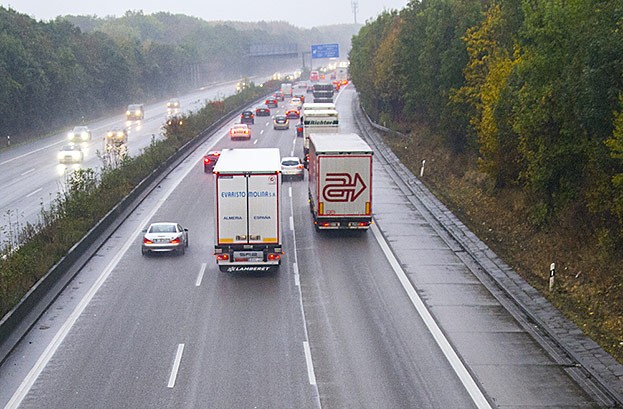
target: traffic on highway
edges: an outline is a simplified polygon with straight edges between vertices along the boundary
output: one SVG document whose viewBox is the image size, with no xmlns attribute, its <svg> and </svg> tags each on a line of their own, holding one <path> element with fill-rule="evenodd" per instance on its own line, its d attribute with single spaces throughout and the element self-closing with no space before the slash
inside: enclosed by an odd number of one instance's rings
<svg viewBox="0 0 623 409">
<path fill-rule="evenodd" d="M 441 222 L 450 213 L 434 200 L 395 159 L 359 108 L 356 89 L 344 79 L 333 91 L 318 87 L 323 99 L 314 107 L 313 93 L 302 92 L 306 101 L 294 96 L 297 86 L 282 88 L 284 99 L 272 92 L 233 116 L 166 176 L 103 244 L 0 365 L 0 406 L 7 408 L 226 408 L 230 407 L 283 408 L 584 408 L 605 406 L 610 401 L 599 385 L 533 324 L 535 319 L 512 302 L 506 291 L 487 277 L 482 266 Z M 55 193 L 65 171 L 76 164 L 59 164 L 55 153 L 68 142 L 66 132 L 7 151 L 0 156 L 0 185 L 9 187 L 0 204 L 0 213 L 16 207 L 27 221 L 37 214 L 40 199 Z M 118 126 L 127 130 L 127 154 L 136 154 L 158 135 L 168 103 L 145 104 L 143 117 L 125 125 L 121 115 L 87 124 L 92 136 L 79 144 L 85 157 L 76 166 L 101 167 L 96 152 L 105 132 Z M 231 83 L 174 99 L 182 110 L 192 110 L 206 98 L 234 89 Z"/>
</svg>

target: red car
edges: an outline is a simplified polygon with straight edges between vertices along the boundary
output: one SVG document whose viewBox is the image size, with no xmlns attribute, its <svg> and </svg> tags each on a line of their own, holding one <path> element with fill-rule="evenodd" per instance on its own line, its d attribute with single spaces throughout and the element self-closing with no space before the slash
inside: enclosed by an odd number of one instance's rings
<svg viewBox="0 0 623 409">
<path fill-rule="evenodd" d="M 205 155 L 203 159 L 204 167 L 204 172 L 207 173 L 212 170 L 215 165 L 217 162 L 220 156 L 220 151 L 210 151 Z"/>
<path fill-rule="evenodd" d="M 299 122 L 299 124 L 297 124 L 296 131 L 296 136 L 299 137 L 303 137 L 303 124 Z"/>
<path fill-rule="evenodd" d="M 286 110 L 285 114 L 287 118 L 292 119 L 290 118 L 294 118 L 296 119 L 300 118 L 300 112 L 299 110 L 295 108 L 291 108 L 291 109 Z"/>
</svg>

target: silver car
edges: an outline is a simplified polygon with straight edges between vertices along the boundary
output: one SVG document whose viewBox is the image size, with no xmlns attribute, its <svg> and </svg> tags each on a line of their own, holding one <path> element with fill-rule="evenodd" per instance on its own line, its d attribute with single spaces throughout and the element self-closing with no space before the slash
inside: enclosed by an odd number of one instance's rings
<svg viewBox="0 0 623 409">
<path fill-rule="evenodd" d="M 147 229 L 143 230 L 144 236 L 142 246 L 142 254 L 146 256 L 150 252 L 176 252 L 180 255 L 184 253 L 189 244 L 188 235 L 188 229 L 182 227 L 180 224 L 171 222 L 160 222 L 156 223 L 152 223 Z"/>
<path fill-rule="evenodd" d="M 288 178 L 296 178 L 300 180 L 304 180 L 304 166 L 299 157 L 283 157 L 281 160 L 281 166 L 282 176 L 284 180 Z"/>
</svg>

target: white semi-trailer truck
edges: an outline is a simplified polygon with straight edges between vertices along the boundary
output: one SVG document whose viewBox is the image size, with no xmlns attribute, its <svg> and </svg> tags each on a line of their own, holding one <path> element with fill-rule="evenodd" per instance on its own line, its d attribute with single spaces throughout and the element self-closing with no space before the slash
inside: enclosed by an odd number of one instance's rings
<svg viewBox="0 0 623 409">
<path fill-rule="evenodd" d="M 279 267 L 283 252 L 282 243 L 280 198 L 281 178 L 280 151 L 274 147 L 261 149 L 224 149 L 221 154 L 213 170 L 216 190 L 216 233 L 215 254 L 218 267 L 222 272 L 265 272 L 275 270 Z"/>
<path fill-rule="evenodd" d="M 368 229 L 372 221 L 372 162 L 373 151 L 370 147 L 359 135 L 352 133 L 325 133 L 319 134 L 311 133 L 310 138 L 310 157 L 308 165 L 309 177 L 309 199 L 314 225 L 317 230 L 330 229 L 334 230 L 341 229 L 355 230 L 360 229 Z"/>
</svg>

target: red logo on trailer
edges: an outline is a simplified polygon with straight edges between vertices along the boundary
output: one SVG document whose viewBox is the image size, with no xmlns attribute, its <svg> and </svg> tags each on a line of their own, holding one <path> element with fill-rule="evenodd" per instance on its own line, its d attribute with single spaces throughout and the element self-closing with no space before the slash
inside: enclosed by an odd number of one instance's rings
<svg viewBox="0 0 623 409">
<path fill-rule="evenodd" d="M 367 186 L 359 173 L 355 173 L 354 176 L 347 173 L 327 173 L 326 178 L 327 185 L 323 188 L 323 196 L 327 202 L 354 202 L 367 188 Z"/>
</svg>

